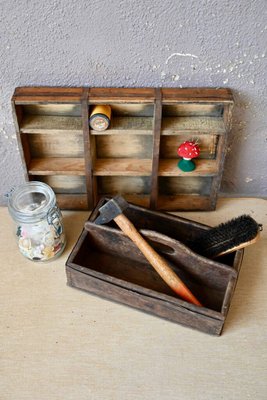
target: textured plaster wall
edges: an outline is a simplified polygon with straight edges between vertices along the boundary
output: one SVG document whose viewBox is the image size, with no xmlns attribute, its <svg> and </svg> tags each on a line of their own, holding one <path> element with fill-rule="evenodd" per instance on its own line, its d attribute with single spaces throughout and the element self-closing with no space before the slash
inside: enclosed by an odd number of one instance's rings
<svg viewBox="0 0 267 400">
<path fill-rule="evenodd" d="M 153 86 L 179 87 L 196 86 L 229 87 L 234 90 L 236 103 L 233 127 L 229 142 L 222 187 L 222 192 L 232 195 L 246 195 L 267 196 L 267 190 L 266 74 L 267 0 L 175 0 L 75 0 L 0 0 L 0 190 L 0 203 L 4 204 L 3 194 L 11 187 L 23 181 L 23 177 L 11 112 L 10 101 L 14 88 L 21 85 L 104 86 Z"/>
</svg>

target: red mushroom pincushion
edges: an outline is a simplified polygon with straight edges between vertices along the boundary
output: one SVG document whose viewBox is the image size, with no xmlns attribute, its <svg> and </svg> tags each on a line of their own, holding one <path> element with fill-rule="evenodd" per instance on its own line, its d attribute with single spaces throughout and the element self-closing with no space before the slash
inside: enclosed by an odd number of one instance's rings
<svg viewBox="0 0 267 400">
<path fill-rule="evenodd" d="M 200 153 L 200 151 L 199 147 L 195 142 L 191 141 L 186 141 L 180 145 L 177 151 L 178 155 L 182 157 L 182 159 L 178 162 L 178 166 L 182 171 L 187 172 L 193 171 L 195 168 L 195 163 L 191 160 L 194 158 L 198 157 Z"/>
</svg>

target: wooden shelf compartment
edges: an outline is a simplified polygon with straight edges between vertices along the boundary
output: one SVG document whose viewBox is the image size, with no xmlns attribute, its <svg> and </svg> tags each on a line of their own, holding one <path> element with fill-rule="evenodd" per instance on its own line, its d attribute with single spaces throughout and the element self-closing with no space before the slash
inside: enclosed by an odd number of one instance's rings
<svg viewBox="0 0 267 400">
<path fill-rule="evenodd" d="M 86 183 L 85 176 L 75 175 L 30 175 L 30 180 L 37 180 L 45 183 L 52 187 L 56 195 L 58 206 L 59 204 L 60 209 L 68 209 L 87 210 L 88 206 L 86 190 Z"/>
<path fill-rule="evenodd" d="M 125 135 L 102 135 L 100 136 L 93 137 L 91 143 L 95 142 L 94 143 L 95 152 L 96 158 L 102 159 L 103 158 L 113 158 L 111 159 L 118 158 L 147 159 L 152 159 L 153 136 L 133 135 L 129 136 Z"/>
<path fill-rule="evenodd" d="M 16 88 L 12 101 L 19 146 L 26 178 L 46 181 L 56 192 L 64 208 L 92 209 L 99 197 L 120 193 L 130 202 L 152 208 L 167 210 L 207 210 L 214 209 L 222 175 L 227 135 L 231 125 L 232 93 L 227 89 L 191 88 L 186 89 L 164 88 L 67 88 Z M 188 173 L 180 171 L 177 165 L 178 161 L 177 148 L 183 141 L 198 138 L 201 151 L 200 157 L 196 160 L 196 170 Z M 103 132 L 96 132 L 90 129 L 88 122 L 90 109 L 93 104 L 110 104 L 112 108 L 111 127 Z"/>
<path fill-rule="evenodd" d="M 83 158 L 64 158 L 62 157 L 54 158 L 36 158 L 31 159 L 30 164 L 28 170 L 29 175 L 41 175 L 39 176 L 46 175 L 81 175 L 81 176 L 85 175 L 85 162 Z"/>
<path fill-rule="evenodd" d="M 213 180 L 213 176 L 185 176 L 187 177 L 182 176 L 176 177 L 170 176 L 168 177 L 159 177 L 158 182 L 159 196 L 164 195 L 171 195 L 169 196 L 178 195 L 189 195 L 208 196 L 211 190 Z"/>
<path fill-rule="evenodd" d="M 219 136 L 215 134 L 189 135 L 186 134 L 184 135 L 161 136 L 160 141 L 160 159 L 173 158 L 179 159 L 177 152 L 179 145 L 188 140 L 196 140 L 200 148 L 200 155 L 197 159 L 216 159 L 218 142 L 219 140 Z"/>
<path fill-rule="evenodd" d="M 17 116 L 18 122 L 18 128 L 20 133 L 38 133 L 42 134 L 44 133 L 48 134 L 63 133 L 82 133 L 81 105 L 76 103 L 68 104 L 63 103 L 61 104 L 48 103 L 42 104 L 22 104 L 18 99 L 18 95 L 14 97 L 18 100 L 14 104 L 14 110 Z"/>
<path fill-rule="evenodd" d="M 189 211 L 198 211 L 213 210 L 214 206 L 212 203 L 210 196 L 190 195 L 158 195 L 157 209 L 164 211 L 174 211 L 178 210 Z"/>
<path fill-rule="evenodd" d="M 144 117 L 140 116 L 140 117 L 133 116 L 129 117 L 119 116 L 117 117 L 112 117 L 110 126 L 107 130 L 103 131 L 96 131 L 91 129 L 90 132 L 93 135 L 149 135 L 153 135 L 153 117 Z"/>
<path fill-rule="evenodd" d="M 150 176 L 152 168 L 152 159 L 146 159 L 116 158 L 112 159 L 108 158 L 106 159 L 96 159 L 94 166 L 93 171 L 94 176 Z"/>
<path fill-rule="evenodd" d="M 131 103 L 133 104 L 119 102 L 121 103 L 108 103 L 111 107 L 112 111 L 110 127 L 104 131 L 97 131 L 90 129 L 90 133 L 93 135 L 137 135 L 153 135 L 153 124 L 154 106 L 153 102 L 151 103 Z"/>
<path fill-rule="evenodd" d="M 140 194 L 129 194 L 122 192 L 121 193 L 117 191 L 116 190 L 116 194 L 120 193 L 124 198 L 127 202 L 140 206 L 148 208 L 150 208 L 150 195 Z M 103 197 L 109 198 L 113 196 L 111 193 L 102 193 L 97 195 L 96 201 L 98 201 Z"/>
<path fill-rule="evenodd" d="M 56 194 L 57 203 L 60 209 L 65 210 L 88 210 L 88 206 L 87 195 L 85 194 L 58 194 L 60 193 Z"/>
<path fill-rule="evenodd" d="M 175 117 L 162 117 L 162 128 L 161 135 L 181 135 L 185 134 L 194 135 L 211 134 L 221 135 L 225 134 L 225 129 L 224 122 L 222 117 L 196 116 L 179 116 Z"/>
<path fill-rule="evenodd" d="M 218 168 L 217 161 L 215 160 L 196 159 L 194 161 L 196 165 L 196 169 L 190 172 L 185 172 L 180 170 L 177 165 L 180 159 L 161 159 L 159 162 L 159 167 L 158 176 L 162 176 L 162 177 L 166 176 L 181 177 L 190 177 L 195 176 L 199 177 L 204 176 L 215 176 L 218 172 Z"/>
<path fill-rule="evenodd" d="M 110 197 L 114 196 L 119 193 L 123 195 L 127 201 L 140 205 L 147 207 L 149 207 L 150 203 L 151 183 L 151 176 L 123 176 L 97 176 L 97 188 L 98 200 L 102 197 Z"/>
<path fill-rule="evenodd" d="M 21 133 L 35 133 L 43 134 L 41 133 L 50 134 L 70 134 L 68 133 L 77 134 L 82 134 L 82 121 L 80 117 L 66 116 L 59 116 L 37 115 L 25 115 L 20 125 L 20 129 Z"/>
</svg>

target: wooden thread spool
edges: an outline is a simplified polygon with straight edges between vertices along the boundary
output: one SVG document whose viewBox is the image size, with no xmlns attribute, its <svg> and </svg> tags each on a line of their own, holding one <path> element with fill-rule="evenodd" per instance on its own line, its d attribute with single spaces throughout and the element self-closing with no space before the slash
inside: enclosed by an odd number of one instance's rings
<svg viewBox="0 0 267 400">
<path fill-rule="evenodd" d="M 109 126 L 110 125 L 111 111 L 111 107 L 108 105 L 98 105 L 94 106 L 90 115 L 89 121 L 90 127 L 94 130 L 98 131 L 102 131 L 106 130 Z"/>
</svg>

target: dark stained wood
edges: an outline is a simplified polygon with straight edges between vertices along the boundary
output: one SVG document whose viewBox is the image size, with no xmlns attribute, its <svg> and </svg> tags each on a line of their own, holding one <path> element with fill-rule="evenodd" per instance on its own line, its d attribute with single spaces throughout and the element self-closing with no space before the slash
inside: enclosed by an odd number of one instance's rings
<svg viewBox="0 0 267 400">
<path fill-rule="evenodd" d="M 93 164 L 91 152 L 92 152 L 91 145 L 89 127 L 89 116 L 88 105 L 89 89 L 84 87 L 82 97 L 82 115 L 83 137 L 84 149 L 85 171 L 86 180 L 87 196 L 88 208 L 91 209 L 94 207 L 94 200 L 92 188 L 93 186 Z"/>
<path fill-rule="evenodd" d="M 116 102 L 116 101 L 128 103 L 134 102 L 132 103 L 139 102 L 143 103 L 150 102 L 154 102 L 154 88 L 90 88 L 90 104 L 105 102 L 109 103 L 113 101 Z"/>
<path fill-rule="evenodd" d="M 159 165 L 160 143 L 161 130 L 162 112 L 161 95 L 161 91 L 159 88 L 155 90 L 155 105 L 153 126 L 154 134 L 153 147 L 152 164 L 151 185 L 151 189 L 150 206 L 153 210 L 157 208 L 158 188 L 158 175 Z"/>
<path fill-rule="evenodd" d="M 83 88 L 55 87 L 33 87 L 24 87 L 16 88 L 12 99 L 17 104 L 45 103 L 80 103 L 83 90 Z"/>
<path fill-rule="evenodd" d="M 211 334 L 217 335 L 221 333 L 235 288 L 242 259 L 243 250 L 239 250 L 230 257 L 220 258 L 220 262 L 207 259 L 192 252 L 186 243 L 193 239 L 196 240 L 201 233 L 208 228 L 207 226 L 168 214 L 156 212 L 132 205 L 126 211 L 127 217 L 132 220 L 141 232 L 156 250 L 160 254 L 168 261 L 174 270 L 183 280 L 193 293 L 200 299 L 204 306 L 199 307 L 181 300 L 162 280 L 129 238 L 127 238 L 112 222 L 107 226 L 94 225 L 93 221 L 105 199 L 101 200 L 89 218 L 89 231 L 83 230 L 66 263 L 67 281 L 69 285 L 111 300 L 122 303 L 149 313 L 192 328 Z"/>
<path fill-rule="evenodd" d="M 176 101 L 187 102 L 200 102 L 207 103 L 211 102 L 211 103 L 215 102 L 222 103 L 226 102 L 227 103 L 233 103 L 233 98 L 231 90 L 227 88 L 183 88 L 179 89 L 171 88 L 162 88 L 162 101 L 167 103 L 173 101 L 178 102 Z"/>
<path fill-rule="evenodd" d="M 61 194 L 57 193 L 56 196 L 58 205 L 60 209 L 65 210 L 74 210 L 72 209 L 79 210 L 88 210 L 88 208 L 87 195 L 83 194 Z"/>
</svg>

